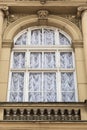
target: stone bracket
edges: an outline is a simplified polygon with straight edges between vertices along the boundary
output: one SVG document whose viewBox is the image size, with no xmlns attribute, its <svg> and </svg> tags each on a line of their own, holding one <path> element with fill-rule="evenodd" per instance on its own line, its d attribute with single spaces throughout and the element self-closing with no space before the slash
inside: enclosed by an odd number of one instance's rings
<svg viewBox="0 0 87 130">
<path fill-rule="evenodd" d="M 8 18 L 9 13 L 8 9 L 9 11 L 9 7 L 5 5 L 1 5 L 3 6 L 0 6 L 0 10 L 2 10 L 6 18 L 7 16 Z"/>
<path fill-rule="evenodd" d="M 80 6 L 82 7 L 78 7 L 77 12 L 77 17 L 81 17 L 81 15 L 83 12 L 83 11 L 87 10 L 87 6 Z"/>
</svg>

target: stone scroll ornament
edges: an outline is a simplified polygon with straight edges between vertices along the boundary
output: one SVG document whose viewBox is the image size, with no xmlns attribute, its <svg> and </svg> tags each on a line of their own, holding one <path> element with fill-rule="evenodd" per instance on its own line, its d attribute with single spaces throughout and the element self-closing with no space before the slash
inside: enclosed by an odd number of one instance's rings
<svg viewBox="0 0 87 130">
<path fill-rule="evenodd" d="M 4 14 L 5 17 L 8 17 L 9 15 L 9 7 L 4 5 L 5 6 L 0 6 L 0 10 L 2 10 Z"/>
</svg>

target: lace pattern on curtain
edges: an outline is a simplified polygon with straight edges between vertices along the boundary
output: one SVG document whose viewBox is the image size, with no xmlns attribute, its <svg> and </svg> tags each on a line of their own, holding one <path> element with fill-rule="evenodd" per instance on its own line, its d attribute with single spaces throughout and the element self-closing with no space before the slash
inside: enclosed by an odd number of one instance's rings
<svg viewBox="0 0 87 130">
<path fill-rule="evenodd" d="M 19 101 L 23 101 L 23 96 L 24 82 L 24 73 L 20 72 L 22 73 L 18 73 L 14 72 L 12 74 L 11 84 L 10 93 L 10 101 L 16 102 Z"/>
<path fill-rule="evenodd" d="M 59 30 L 54 28 L 44 27 L 39 28 L 41 27 L 36 28 L 36 27 L 33 29 L 29 29 L 20 35 L 16 40 L 14 44 L 14 47 L 12 55 L 11 74 L 11 79 L 9 93 L 9 101 L 15 102 L 26 101 L 24 100 L 31 102 L 53 102 L 62 101 L 67 102 L 74 101 L 76 100 L 75 91 L 74 69 L 73 56 L 74 58 L 73 51 L 71 48 L 71 40 L 63 32 Z"/>
<path fill-rule="evenodd" d="M 69 72 L 65 73 L 61 73 L 61 81 L 62 95 L 62 100 L 65 101 L 75 101 L 75 91 L 74 78 L 73 72 Z"/>
<path fill-rule="evenodd" d="M 25 66 L 25 52 L 14 52 L 13 59 L 13 68 L 18 68 L 16 69 L 20 68 L 24 68 Z"/>
</svg>

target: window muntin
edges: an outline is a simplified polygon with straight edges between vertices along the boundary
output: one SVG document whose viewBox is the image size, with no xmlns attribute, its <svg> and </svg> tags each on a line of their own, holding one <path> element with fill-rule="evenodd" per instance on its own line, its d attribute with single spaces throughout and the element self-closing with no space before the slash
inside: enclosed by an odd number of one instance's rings
<svg viewBox="0 0 87 130">
<path fill-rule="evenodd" d="M 16 81 L 12 83 L 9 85 L 9 89 L 8 100 L 11 101 L 15 102 L 19 101 L 40 102 L 55 102 L 62 101 L 66 102 L 67 101 L 71 102 L 73 101 L 77 101 L 76 91 L 75 74 L 74 55 L 73 51 L 71 47 L 71 40 L 69 36 L 60 30 L 59 30 L 55 28 L 40 27 L 42 28 L 27 29 L 29 30 L 21 33 L 23 34 L 19 34 L 19 37 L 15 38 L 14 43 L 14 47 L 12 53 L 12 57 L 11 76 L 11 80 L 13 80 L 15 76 L 13 75 L 18 75 Z M 19 79 L 21 79 L 21 75 L 24 75 L 22 76 L 23 80 L 22 82 L 23 88 L 21 92 L 19 88 L 15 92 L 13 87 L 10 87 L 14 84 L 13 83 L 20 85 L 15 87 L 20 88 L 21 84 Z M 20 42 L 17 43 L 18 39 Z"/>
</svg>

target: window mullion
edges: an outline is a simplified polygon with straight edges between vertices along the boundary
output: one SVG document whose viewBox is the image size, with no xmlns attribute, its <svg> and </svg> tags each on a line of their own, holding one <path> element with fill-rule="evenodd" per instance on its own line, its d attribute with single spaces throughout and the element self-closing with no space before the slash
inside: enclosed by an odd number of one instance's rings
<svg viewBox="0 0 87 130">
<path fill-rule="evenodd" d="M 55 45 L 59 45 L 59 33 L 57 28 L 55 31 Z"/>
<path fill-rule="evenodd" d="M 26 69 L 24 80 L 24 101 L 28 101 L 28 91 L 29 79 L 29 74 L 27 70 Z"/>
<path fill-rule="evenodd" d="M 44 76 L 44 72 L 42 71 L 42 102 L 43 100 L 43 95 L 44 97 L 43 89 L 44 85 L 43 87 L 44 83 L 43 85 Z M 44 52 L 42 52 L 42 70 L 44 68 Z"/>
<path fill-rule="evenodd" d="M 27 59 L 26 58 L 27 69 L 31 68 L 30 67 L 30 53 L 28 49 L 27 51 L 27 57 L 26 55 Z"/>
<path fill-rule="evenodd" d="M 31 31 L 32 30 L 28 29 L 27 36 L 27 45 L 30 45 L 31 41 Z"/>
<path fill-rule="evenodd" d="M 77 72 L 72 73 L 74 74 L 74 78 L 75 90 L 74 89 L 75 93 L 75 100 L 78 101 L 78 95 L 77 86 L 76 73 Z"/>
<path fill-rule="evenodd" d="M 12 72 L 10 72 L 9 76 L 8 89 L 7 101 L 11 100 L 10 99 L 10 97 L 11 89 L 10 91 L 11 87 L 11 82 L 12 78 L 11 80 L 12 76 Z"/>
<path fill-rule="evenodd" d="M 44 91 L 43 86 L 44 88 L 43 84 L 44 85 L 43 83 L 44 79 L 44 72 L 42 72 L 42 88 L 41 89 L 42 93 L 41 91 L 42 95 L 42 103 L 43 101 L 44 95 Z"/>
<path fill-rule="evenodd" d="M 62 101 L 62 94 L 61 81 L 61 72 L 58 72 L 58 79 L 59 87 L 58 88 L 59 92 L 58 90 L 59 94 L 58 93 L 59 96 L 59 101 L 63 102 Z"/>
<path fill-rule="evenodd" d="M 44 45 L 44 28 L 42 28 L 42 45 Z"/>
<path fill-rule="evenodd" d="M 14 56 L 14 51 L 12 51 L 11 54 L 11 62 L 10 69 L 14 68 L 13 67 L 14 61 L 13 62 Z"/>
<path fill-rule="evenodd" d="M 73 69 L 75 69 L 75 56 L 73 52 L 72 53 L 73 64 Z"/>
<path fill-rule="evenodd" d="M 56 55 L 57 65 L 57 82 L 56 80 L 57 84 L 57 97 L 58 101 L 61 101 L 61 83 L 60 70 L 60 53 L 57 49 Z"/>
</svg>

